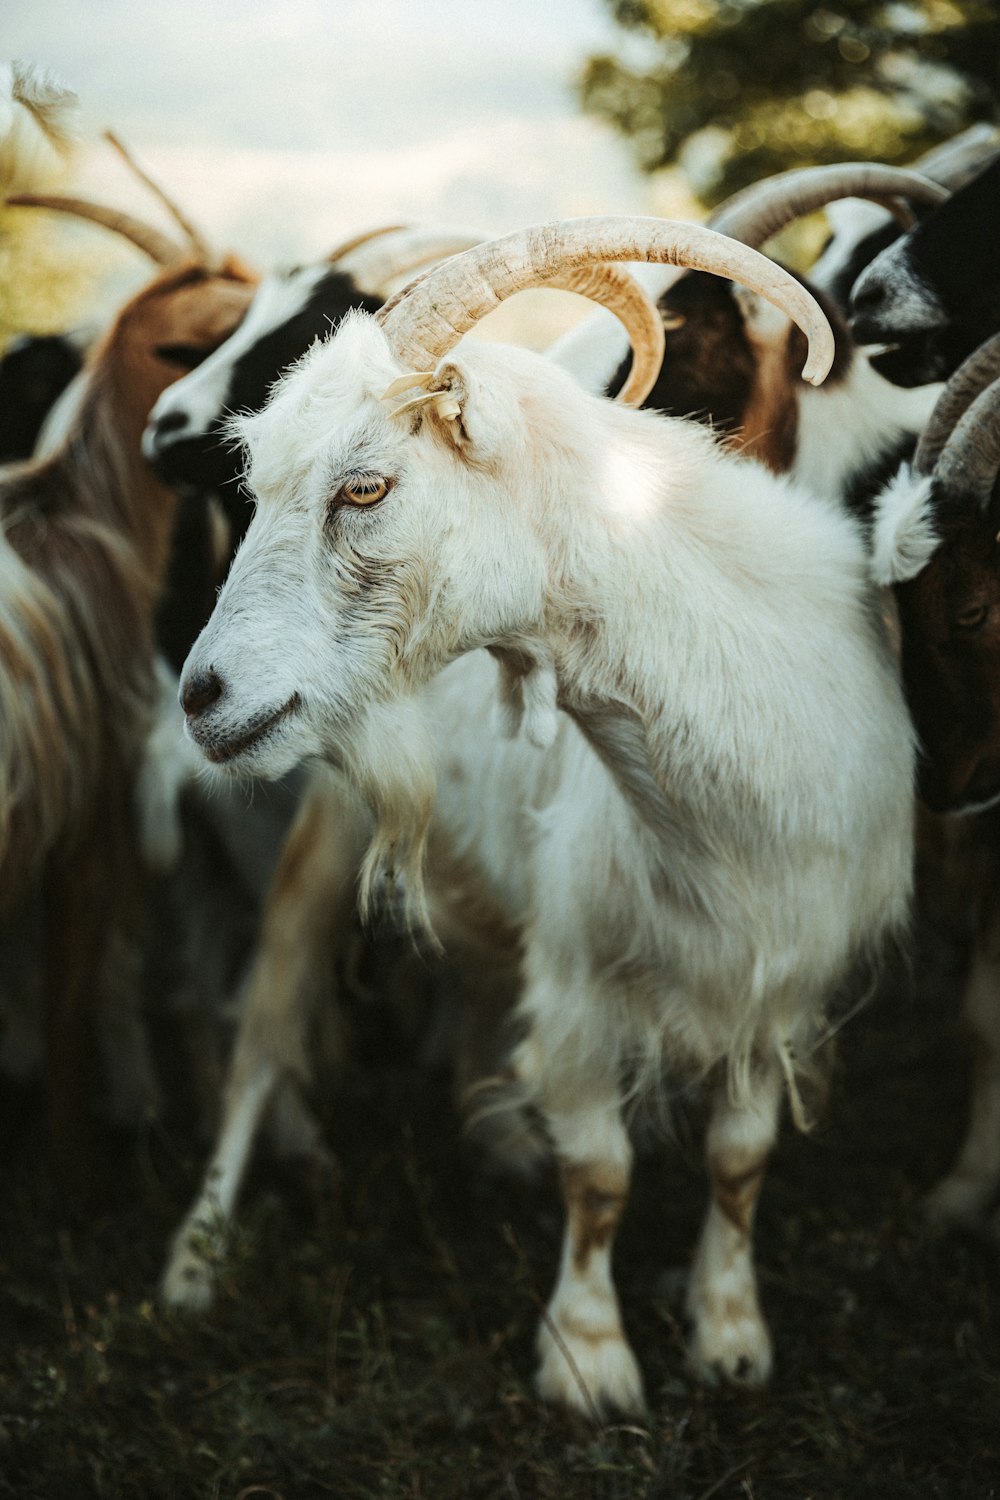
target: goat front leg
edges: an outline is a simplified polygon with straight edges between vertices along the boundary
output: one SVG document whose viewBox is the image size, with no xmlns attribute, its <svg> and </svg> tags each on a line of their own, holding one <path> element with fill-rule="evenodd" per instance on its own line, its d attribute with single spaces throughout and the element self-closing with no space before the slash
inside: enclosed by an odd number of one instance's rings
<svg viewBox="0 0 1000 1500">
<path fill-rule="evenodd" d="M 535 1382 L 542 1398 L 592 1417 L 609 1412 L 640 1413 L 644 1406 L 642 1380 L 638 1364 L 623 1331 L 611 1265 L 613 1239 L 628 1198 L 632 1151 L 622 1120 L 617 1093 L 579 1107 L 546 1111 L 546 1121 L 554 1142 L 566 1215 L 561 1264 L 558 1279 L 536 1342 L 540 1361 Z"/>
<path fill-rule="evenodd" d="M 969 1117 L 965 1138 L 950 1172 L 931 1191 L 924 1203 L 928 1219 L 935 1225 L 972 1225 L 980 1219 L 1000 1185 L 1000 910 L 985 931 L 978 933 L 964 999 L 964 1017 L 973 1038 L 974 1052 Z"/>
<path fill-rule="evenodd" d="M 190 1310 L 206 1310 L 214 1299 L 218 1262 L 226 1246 L 237 1197 L 264 1114 L 281 1086 L 301 1088 L 309 1079 L 306 1036 L 313 1006 L 319 1002 L 320 976 L 327 976 L 334 935 L 353 908 L 355 877 L 363 839 L 359 811 L 337 784 L 322 773 L 311 784 L 283 848 L 270 890 L 229 1069 L 220 1133 L 196 1201 L 174 1237 L 161 1282 L 161 1295 L 168 1304 Z"/>
<path fill-rule="evenodd" d="M 772 1368 L 771 1338 L 760 1310 L 753 1259 L 752 1226 L 766 1162 L 776 1136 L 782 1094 L 780 1072 L 771 1068 L 753 1074 L 751 1098 L 736 1105 L 730 1098 L 725 1081 L 718 1083 L 713 1094 L 707 1135 L 706 1154 L 712 1194 L 696 1254 L 688 1291 L 688 1311 L 694 1325 L 689 1354 L 692 1365 L 699 1377 L 713 1382 L 721 1376 L 737 1383 L 754 1386 L 764 1384 Z"/>
</svg>

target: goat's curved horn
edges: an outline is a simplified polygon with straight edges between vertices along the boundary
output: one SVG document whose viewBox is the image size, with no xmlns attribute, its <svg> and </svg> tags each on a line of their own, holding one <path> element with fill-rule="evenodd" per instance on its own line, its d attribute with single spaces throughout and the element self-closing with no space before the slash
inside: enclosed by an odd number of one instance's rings
<svg viewBox="0 0 1000 1500">
<path fill-rule="evenodd" d="M 871 199 L 893 210 L 892 200 L 899 199 L 936 206 L 949 196 L 947 189 L 914 171 L 871 163 L 841 163 L 793 170 L 779 174 L 744 189 L 729 199 L 708 219 L 711 227 L 755 247 L 761 246 L 776 232 L 799 217 L 818 210 L 834 200 L 850 197 Z"/>
<path fill-rule="evenodd" d="M 932 473 L 959 420 L 984 390 L 1000 377 L 1000 332 L 987 340 L 965 360 L 951 376 L 937 401 L 926 426 L 919 439 L 913 461 L 913 467 L 919 473 L 927 475 Z"/>
<path fill-rule="evenodd" d="M 140 165 L 131 152 L 114 132 L 107 130 L 103 134 L 105 139 L 120 156 L 135 176 L 158 200 L 165 208 L 186 238 L 195 256 L 207 264 L 212 258 L 212 252 L 204 238 L 187 217 L 175 201 Z"/>
<path fill-rule="evenodd" d="M 1000 134 L 995 125 L 980 121 L 921 156 L 913 165 L 914 170 L 954 192 L 986 167 L 1000 152 Z"/>
<path fill-rule="evenodd" d="M 636 279 L 628 272 L 613 264 L 602 263 L 592 266 L 583 266 L 561 273 L 541 284 L 550 288 L 573 292 L 603 305 L 616 315 L 627 331 L 632 351 L 632 363 L 627 378 L 615 399 L 622 404 L 639 407 L 653 388 L 663 363 L 666 341 L 663 314 Z"/>
<path fill-rule="evenodd" d="M 186 258 L 186 251 L 158 230 L 121 211 L 91 201 L 63 195 L 24 192 L 9 195 L 5 200 L 8 205 L 44 208 L 80 217 L 99 224 L 125 237 L 142 250 L 154 261 L 164 266 L 172 265 Z"/>
<path fill-rule="evenodd" d="M 1000 379 L 997 379 L 978 395 L 958 421 L 934 468 L 934 477 L 946 490 L 975 501 L 985 510 L 989 502 L 1000 466 Z"/>
<path fill-rule="evenodd" d="M 402 226 L 396 234 L 378 233 L 377 243 L 370 243 L 372 236 L 364 241 L 357 257 L 351 251 L 349 268 L 354 278 L 361 278 L 365 288 L 375 293 L 383 293 L 386 286 L 413 271 L 469 249 L 482 242 L 482 235 L 465 231 L 419 226 Z M 347 259 L 347 252 L 341 252 L 341 259 Z"/>
<path fill-rule="evenodd" d="M 651 261 L 706 271 L 741 283 L 781 308 L 808 335 L 809 351 L 803 378 L 818 385 L 828 372 L 834 356 L 834 338 L 829 323 L 812 294 L 788 272 L 758 252 L 705 226 L 644 217 L 611 218 L 589 217 L 534 226 L 467 251 L 442 263 L 388 302 L 378 316 L 400 360 L 414 369 L 427 369 L 439 359 L 482 317 L 520 289 L 551 281 L 555 276 L 603 261 Z"/>
<path fill-rule="evenodd" d="M 391 224 L 359 233 L 339 244 L 327 254 L 326 259 L 333 264 L 346 257 L 362 246 L 385 235 L 396 233 L 409 228 L 403 224 Z"/>
</svg>

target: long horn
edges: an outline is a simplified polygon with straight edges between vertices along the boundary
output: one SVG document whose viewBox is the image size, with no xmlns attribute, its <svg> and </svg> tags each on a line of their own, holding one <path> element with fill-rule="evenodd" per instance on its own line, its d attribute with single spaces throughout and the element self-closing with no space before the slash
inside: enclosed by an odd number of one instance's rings
<svg viewBox="0 0 1000 1500">
<path fill-rule="evenodd" d="M 351 253 L 349 269 L 356 279 L 360 278 L 365 288 L 373 293 L 384 293 L 387 286 L 408 273 L 466 250 L 482 242 L 482 235 L 466 231 L 417 226 L 404 226 L 395 234 L 378 234 L 377 243 L 372 243 L 372 236 L 365 240 L 358 255 Z M 347 252 L 341 251 L 341 260 L 347 260 Z"/>
<path fill-rule="evenodd" d="M 614 399 L 623 405 L 639 407 L 654 387 L 662 366 L 666 347 L 665 325 L 662 313 L 636 279 L 628 272 L 613 264 L 604 263 L 592 266 L 581 266 L 556 276 L 539 285 L 574 293 L 599 303 L 614 313 L 626 329 L 632 351 L 632 363 L 627 379 Z"/>
<path fill-rule="evenodd" d="M 172 265 L 187 258 L 186 252 L 158 230 L 119 210 L 78 198 L 56 194 L 28 193 L 15 193 L 5 199 L 7 205 L 43 208 L 74 215 L 99 224 L 123 236 L 143 251 L 155 262 L 164 266 Z"/>
<path fill-rule="evenodd" d="M 1000 376 L 1000 332 L 987 340 L 965 360 L 951 376 L 937 401 L 926 426 L 919 439 L 913 461 L 915 470 L 925 476 L 932 473 L 959 420 L 980 394 Z"/>
<path fill-rule="evenodd" d="M 478 320 L 518 290 L 549 281 L 562 272 L 604 261 L 656 262 L 703 270 L 737 281 L 781 308 L 807 335 L 810 349 L 802 378 L 818 385 L 828 372 L 834 357 L 834 337 L 827 319 L 811 294 L 788 272 L 758 252 L 704 226 L 643 217 L 618 218 L 588 217 L 534 226 L 452 257 L 389 301 L 378 316 L 401 362 L 418 371 L 432 367 Z"/>
<path fill-rule="evenodd" d="M 831 165 L 796 169 L 776 175 L 741 191 L 728 200 L 709 219 L 710 226 L 751 246 L 760 247 L 776 232 L 799 217 L 817 210 L 835 200 L 847 197 L 867 198 L 891 207 L 891 200 L 898 199 L 935 206 L 950 196 L 947 189 L 911 170 L 870 163 L 841 163 Z"/>
<path fill-rule="evenodd" d="M 330 262 L 335 263 L 345 258 L 358 248 L 381 236 L 398 232 L 409 227 L 402 224 L 392 224 L 361 232 L 334 247 L 325 258 Z"/>
<path fill-rule="evenodd" d="M 981 121 L 921 156 L 913 165 L 913 169 L 933 181 L 941 184 L 953 192 L 977 175 L 1000 153 L 1000 133 L 994 125 Z"/>
<path fill-rule="evenodd" d="M 976 501 L 984 511 L 989 503 L 1000 466 L 1000 378 L 980 393 L 959 420 L 934 469 L 934 478 L 948 491 Z"/>
<path fill-rule="evenodd" d="M 212 258 L 211 249 L 203 237 L 172 198 L 165 191 L 139 164 L 131 152 L 114 132 L 106 129 L 103 133 L 105 139 L 119 155 L 134 175 L 158 200 L 166 209 L 184 235 L 197 258 L 207 264 Z"/>
</svg>

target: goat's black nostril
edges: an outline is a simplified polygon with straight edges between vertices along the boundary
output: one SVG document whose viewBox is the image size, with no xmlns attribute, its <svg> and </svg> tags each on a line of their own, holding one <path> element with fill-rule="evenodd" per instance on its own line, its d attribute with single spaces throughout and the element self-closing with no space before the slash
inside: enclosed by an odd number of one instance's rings
<svg viewBox="0 0 1000 1500">
<path fill-rule="evenodd" d="M 852 315 L 864 314 L 868 315 L 877 311 L 884 299 L 884 287 L 877 282 L 867 285 L 856 286 L 852 292 L 850 305 Z"/>
<path fill-rule="evenodd" d="M 186 413 L 179 410 L 166 412 L 156 419 L 154 426 L 154 439 L 158 439 L 166 434 L 177 431 L 188 425 L 188 418 Z"/>
<path fill-rule="evenodd" d="M 213 705 L 222 696 L 224 689 L 223 681 L 213 669 L 209 668 L 195 673 L 183 684 L 181 694 L 181 703 L 186 715 L 190 717 L 201 713 Z"/>
</svg>

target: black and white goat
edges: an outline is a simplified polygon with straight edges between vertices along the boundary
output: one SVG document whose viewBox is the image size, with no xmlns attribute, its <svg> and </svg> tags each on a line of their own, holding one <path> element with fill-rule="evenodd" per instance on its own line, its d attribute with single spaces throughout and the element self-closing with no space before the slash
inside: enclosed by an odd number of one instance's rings
<svg viewBox="0 0 1000 1500">
<path fill-rule="evenodd" d="M 990 335 L 1000 329 L 1000 272 L 996 250 L 997 223 L 1000 218 L 1000 160 L 994 160 L 912 230 L 879 253 L 853 284 L 850 325 L 857 344 L 891 346 L 891 354 L 881 355 L 880 366 L 890 370 L 892 380 L 913 385 L 945 379 Z"/>
<path fill-rule="evenodd" d="M 873 490 L 911 448 L 932 409 L 937 390 L 901 390 L 880 376 L 854 345 L 845 322 L 832 300 L 807 281 L 825 309 L 836 339 L 836 356 L 829 377 L 818 391 L 801 378 L 802 338 L 792 322 L 768 303 L 741 288 L 695 272 L 683 274 L 661 268 L 646 284 L 657 295 L 666 330 L 666 352 L 660 376 L 646 400 L 647 406 L 704 420 L 745 456 L 756 458 L 778 473 L 789 473 L 819 495 L 850 501 Z M 863 163 L 787 172 L 745 190 L 713 214 L 711 226 L 757 248 L 794 219 L 849 195 L 883 200 L 888 197 L 926 204 L 941 203 L 947 190 L 915 173 Z M 630 362 L 619 331 L 606 316 L 596 315 L 549 350 L 551 357 L 578 376 L 589 390 L 616 390 Z"/>
<path fill-rule="evenodd" d="M 632 1153 L 623 1117 L 628 1099 L 658 1083 L 663 1065 L 706 1082 L 713 1103 L 706 1150 L 713 1191 L 689 1290 L 695 1367 L 753 1384 L 767 1378 L 772 1356 L 752 1267 L 750 1227 L 785 1088 L 799 1114 L 799 1078 L 824 1027 L 824 1009 L 852 963 L 905 917 L 911 873 L 912 735 L 869 585 L 863 540 L 845 512 L 723 452 L 705 428 L 594 398 L 543 356 L 457 338 L 500 299 L 563 262 L 660 259 L 747 279 L 811 328 L 810 378 L 819 379 L 833 355 L 829 332 L 812 297 L 764 257 L 697 226 L 577 220 L 454 257 L 376 320 L 356 313 L 280 382 L 267 409 L 242 423 L 257 510 L 209 625 L 192 653 L 181 685 L 191 733 L 207 758 L 238 773 L 277 775 L 304 756 L 328 758 L 375 815 L 362 890 L 395 869 L 420 915 L 425 872 L 436 914 L 454 893 L 463 923 L 478 915 L 521 935 L 525 1041 L 515 1056 L 521 1088 L 540 1105 L 555 1147 L 568 1219 L 561 1271 L 539 1338 L 541 1394 L 584 1411 L 642 1405 L 641 1375 L 623 1332 L 611 1271 L 611 1244 L 627 1198 Z M 512 738 L 486 728 L 499 689 Z M 275 1041 L 261 1015 L 256 1043 L 261 1058 Z"/>
</svg>

